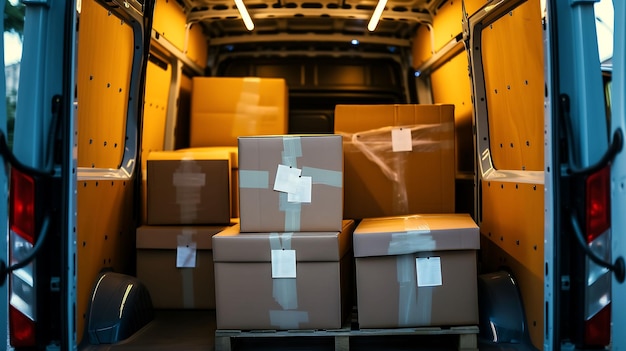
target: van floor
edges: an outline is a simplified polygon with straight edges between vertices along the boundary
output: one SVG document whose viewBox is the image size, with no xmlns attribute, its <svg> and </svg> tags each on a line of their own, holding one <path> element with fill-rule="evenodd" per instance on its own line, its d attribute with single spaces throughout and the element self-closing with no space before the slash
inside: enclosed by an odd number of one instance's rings
<svg viewBox="0 0 626 351">
<path fill-rule="evenodd" d="M 215 310 L 156 310 L 154 320 L 127 339 L 114 345 L 87 345 L 79 347 L 81 351 L 134 351 L 141 350 L 164 351 L 211 351 L 215 350 Z M 413 350 L 436 351 L 458 350 L 458 337 L 450 335 L 431 335 L 425 336 L 413 335 L 411 336 L 363 336 L 351 337 L 349 349 L 355 351 L 404 351 Z M 264 337 L 260 338 L 232 338 L 232 351 L 329 351 L 335 350 L 334 338 L 330 337 L 297 337 Z M 479 339 L 479 351 L 534 351 L 534 349 L 520 344 L 495 344 Z"/>
</svg>

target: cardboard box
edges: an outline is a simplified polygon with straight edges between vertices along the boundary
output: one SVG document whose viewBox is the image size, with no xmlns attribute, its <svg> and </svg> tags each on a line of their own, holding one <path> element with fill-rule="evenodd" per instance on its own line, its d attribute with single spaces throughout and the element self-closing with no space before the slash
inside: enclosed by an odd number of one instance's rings
<svg viewBox="0 0 626 351">
<path fill-rule="evenodd" d="M 231 218 L 238 218 L 239 216 L 238 208 L 239 208 L 238 202 L 239 198 L 238 193 L 238 146 L 231 146 L 221 147 L 215 146 L 217 147 L 201 147 L 180 149 L 175 151 L 182 152 L 199 152 L 210 155 L 214 154 L 216 159 L 223 159 L 224 152 L 230 156 L 231 174 L 230 185 L 231 183 Z"/>
<path fill-rule="evenodd" d="M 261 233 L 240 233 L 238 226 L 234 226 L 214 236 L 213 241 L 216 287 L 216 321 L 218 329 L 237 329 L 241 330 L 260 329 L 286 330 L 293 329 L 331 329 L 340 328 L 351 308 L 350 295 L 352 264 L 351 246 L 354 221 L 345 220 L 341 231 L 333 232 Z M 282 274 L 273 270 L 280 271 L 281 265 L 284 270 Z"/>
<path fill-rule="evenodd" d="M 335 111 L 335 133 L 344 136 L 345 173 L 344 186 L 344 218 L 357 219 L 401 215 L 416 213 L 453 213 L 455 209 L 455 164 L 454 141 L 454 105 L 408 105 L 337 105 Z"/>
<path fill-rule="evenodd" d="M 478 324 L 477 273 L 476 253 L 480 246 L 479 229 L 468 214 L 412 215 L 411 216 L 362 219 L 354 233 L 354 253 L 356 264 L 356 284 L 359 328 L 382 328 L 440 326 L 465 326 Z"/>
<path fill-rule="evenodd" d="M 137 278 L 145 284 L 150 293 L 154 307 L 161 309 L 215 309 L 215 291 L 212 246 L 211 237 L 228 227 L 224 226 L 142 226 L 137 229 L 136 236 L 136 266 Z"/>
<path fill-rule="evenodd" d="M 243 232 L 341 231 L 342 225 L 343 185 L 343 160 L 341 135 L 286 135 L 282 136 L 239 137 L 239 209 L 241 228 Z"/>
<path fill-rule="evenodd" d="M 190 147 L 219 146 L 237 146 L 237 136 L 284 134 L 288 133 L 288 91 L 285 80 L 281 78 L 232 77 L 194 77 L 191 100 L 190 125 Z"/>
<path fill-rule="evenodd" d="M 220 160 L 216 153 L 164 151 L 160 152 L 152 152 L 148 155 L 147 166 L 147 225 L 195 225 L 228 224 L 230 220 L 231 205 L 230 198 L 230 183 L 231 173 L 230 154 L 224 152 Z"/>
</svg>

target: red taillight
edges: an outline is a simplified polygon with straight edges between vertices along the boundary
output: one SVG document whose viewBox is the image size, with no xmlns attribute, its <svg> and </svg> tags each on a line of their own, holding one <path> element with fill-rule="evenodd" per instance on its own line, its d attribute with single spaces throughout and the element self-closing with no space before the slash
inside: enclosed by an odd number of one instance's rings
<svg viewBox="0 0 626 351">
<path fill-rule="evenodd" d="M 11 345 L 14 347 L 26 347 L 35 345 L 35 322 L 23 314 L 12 306 L 9 306 L 10 335 Z"/>
<path fill-rule="evenodd" d="M 29 255 L 35 244 L 36 239 L 35 204 L 35 179 L 12 168 L 10 181 L 9 238 L 9 261 L 11 265 L 21 262 Z M 13 270 L 10 275 L 9 300 L 9 326 L 10 342 L 13 347 L 27 347 L 36 345 L 36 335 L 35 331 L 37 318 L 36 297 L 37 282 L 35 276 L 36 262 L 32 261 L 21 268 Z"/>
<path fill-rule="evenodd" d="M 611 304 L 609 304 L 585 322 L 585 346 L 597 346 L 604 347 L 610 343 L 611 321 Z"/>
<path fill-rule="evenodd" d="M 608 166 L 589 176 L 586 181 L 586 234 L 587 242 L 590 243 L 596 238 L 610 228 L 610 170 Z"/>
<path fill-rule="evenodd" d="M 35 184 L 34 179 L 13 169 L 11 170 L 10 188 L 10 229 L 34 245 L 35 241 L 35 212 L 34 208 L 35 198 Z"/>
</svg>

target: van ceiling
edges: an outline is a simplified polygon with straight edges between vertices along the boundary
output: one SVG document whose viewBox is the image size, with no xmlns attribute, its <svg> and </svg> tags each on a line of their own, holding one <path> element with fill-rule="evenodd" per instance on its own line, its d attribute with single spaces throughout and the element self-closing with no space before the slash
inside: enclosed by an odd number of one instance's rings
<svg viewBox="0 0 626 351">
<path fill-rule="evenodd" d="M 243 0 L 253 19 L 256 28 L 250 33 L 245 27 L 233 0 L 179 0 L 185 9 L 188 23 L 202 23 L 206 34 L 212 45 L 230 45 L 244 42 L 248 43 L 281 42 L 300 42 L 321 41 L 325 42 L 346 41 L 349 37 L 364 42 L 402 46 L 408 46 L 417 26 L 423 23 L 431 23 L 433 13 L 447 0 L 388 0 L 380 22 L 374 32 L 368 32 L 367 24 L 377 4 L 375 0 Z"/>
</svg>

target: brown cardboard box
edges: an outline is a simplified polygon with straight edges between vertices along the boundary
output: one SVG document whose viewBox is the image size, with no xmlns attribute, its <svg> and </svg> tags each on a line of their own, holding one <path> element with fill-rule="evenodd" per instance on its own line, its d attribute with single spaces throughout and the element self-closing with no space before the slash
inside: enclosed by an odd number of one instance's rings
<svg viewBox="0 0 626 351">
<path fill-rule="evenodd" d="M 285 80 L 281 78 L 232 77 L 194 77 L 191 100 L 190 131 L 190 147 L 219 146 L 237 146 L 237 136 L 256 135 L 286 134 L 288 130 L 288 91 Z"/>
<path fill-rule="evenodd" d="M 432 214 L 407 216 L 365 219 L 361 221 L 354 233 L 354 253 L 356 264 L 358 318 L 359 328 L 380 328 L 438 326 L 461 326 L 478 324 L 477 276 L 476 253 L 479 248 L 479 229 L 470 216 L 463 214 Z"/>
<path fill-rule="evenodd" d="M 344 136 L 345 173 L 344 177 L 344 218 L 358 219 L 399 215 L 414 213 L 450 213 L 455 212 L 454 105 L 409 105 L 337 105 L 335 111 L 335 132 Z M 393 151 L 394 140 L 402 147 L 402 137 L 409 128 L 410 133 L 408 142 L 411 146 L 412 151 Z M 399 134 L 396 138 L 392 138 L 393 129 Z"/>
<path fill-rule="evenodd" d="M 345 220 L 341 231 L 333 232 L 261 233 L 239 233 L 239 226 L 234 226 L 214 236 L 213 241 L 216 287 L 216 321 L 218 329 L 273 329 L 277 330 L 300 329 L 329 329 L 340 328 L 351 306 L 350 293 L 352 265 L 351 244 L 355 223 L 351 220 Z M 295 270 L 295 278 L 272 278 L 272 269 L 278 267 L 280 262 L 276 257 L 272 265 L 272 255 L 277 251 L 290 253 L 292 249 L 296 261 L 291 263 Z"/>
<path fill-rule="evenodd" d="M 342 229 L 343 181 L 343 160 L 341 135 L 286 135 L 282 136 L 239 137 L 239 212 L 242 232 L 263 232 L 338 231 Z M 309 183 L 307 190 L 310 195 L 309 202 L 292 201 L 289 185 L 296 189 L 300 181 Z M 301 176 L 281 181 L 280 172 L 285 173 L 301 170 Z M 280 191 L 274 190 L 275 185 L 281 185 Z"/>
<path fill-rule="evenodd" d="M 224 151 L 230 155 L 231 175 L 230 183 L 231 185 L 231 218 L 239 218 L 238 207 L 238 150 L 238 146 L 232 146 L 220 147 L 216 146 L 214 147 L 201 147 L 180 149 L 175 151 L 182 152 L 199 152 L 210 155 L 215 154 L 215 159 L 223 159 Z"/>
<path fill-rule="evenodd" d="M 152 152 L 148 155 L 147 166 L 147 225 L 193 225 L 226 224 L 230 222 L 231 203 L 230 198 L 230 181 L 231 175 L 230 154 L 224 152 L 220 160 L 215 153 L 164 151 L 160 152 Z"/>
<path fill-rule="evenodd" d="M 213 267 L 212 242 L 211 237 L 226 228 L 225 226 L 142 226 L 137 229 L 136 236 L 136 269 L 138 279 L 144 283 L 149 290 L 154 308 L 171 309 L 215 309 L 214 271 Z M 190 259 L 184 264 L 177 264 L 178 254 L 181 260 Z M 195 262 L 192 256 L 195 251 Z"/>
</svg>

